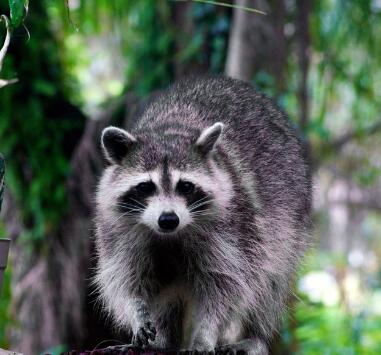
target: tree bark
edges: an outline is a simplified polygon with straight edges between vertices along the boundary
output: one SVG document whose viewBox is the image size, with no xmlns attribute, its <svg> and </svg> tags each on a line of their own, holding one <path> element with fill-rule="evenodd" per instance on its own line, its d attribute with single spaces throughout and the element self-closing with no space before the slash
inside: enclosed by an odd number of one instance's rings
<svg viewBox="0 0 381 355">
<path fill-rule="evenodd" d="M 94 304 L 95 298 L 89 303 L 90 283 L 92 272 L 91 254 L 93 249 L 92 238 L 92 224 L 94 191 L 98 176 L 103 166 L 102 156 L 99 147 L 99 139 L 102 129 L 109 124 L 115 113 L 127 104 L 130 108 L 135 100 L 128 100 L 125 96 L 116 100 L 96 119 L 88 119 L 84 131 L 71 160 L 71 173 L 68 179 L 67 188 L 69 211 L 62 220 L 57 233 L 46 236 L 45 253 L 40 253 L 26 249 L 19 237 L 26 228 L 20 217 L 20 208 L 9 193 L 5 197 L 5 220 L 9 235 L 12 240 L 13 298 L 13 312 L 19 326 L 11 328 L 11 348 L 24 354 L 39 353 L 60 344 L 68 345 L 72 348 L 94 347 L 99 341 L 115 336 L 102 320 Z"/>
<path fill-rule="evenodd" d="M 236 0 L 236 5 L 254 8 L 265 11 L 268 15 L 262 15 L 236 8 L 234 9 L 225 70 L 225 74 L 234 78 L 249 82 L 253 80 L 256 74 L 261 71 L 271 75 L 274 79 L 275 85 L 275 90 L 277 94 L 281 93 L 285 87 L 285 72 L 287 53 L 287 48 L 284 30 L 285 20 L 287 15 L 284 0 L 264 1 L 266 0 Z"/>
<path fill-rule="evenodd" d="M 268 31 L 268 25 L 265 21 L 264 16 L 240 9 L 235 8 L 233 14 L 233 20 L 230 32 L 228 51 L 225 70 L 225 74 L 231 77 L 250 82 L 253 77 L 255 69 L 260 53 L 263 49 L 261 45 L 261 36 Z M 266 10 L 267 8 L 265 1 L 259 0 L 252 1 L 248 0 L 236 0 L 234 4 L 244 7 L 253 7 L 262 10 Z"/>
</svg>

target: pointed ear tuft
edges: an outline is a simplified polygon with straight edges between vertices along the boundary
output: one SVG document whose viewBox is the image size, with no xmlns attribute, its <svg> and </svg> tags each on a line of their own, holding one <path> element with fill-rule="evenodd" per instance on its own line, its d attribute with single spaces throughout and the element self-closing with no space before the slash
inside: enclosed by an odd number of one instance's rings
<svg viewBox="0 0 381 355">
<path fill-rule="evenodd" d="M 120 164 L 125 156 L 126 156 L 132 145 L 137 142 L 136 138 L 126 131 L 122 129 L 115 127 L 111 126 L 104 129 L 102 133 L 101 142 L 102 148 L 104 153 L 107 160 L 113 164 Z"/>
<path fill-rule="evenodd" d="M 196 146 L 200 149 L 203 154 L 207 154 L 209 152 L 213 149 L 221 134 L 223 130 L 224 124 L 220 122 L 218 122 L 203 130 L 196 142 Z"/>
</svg>

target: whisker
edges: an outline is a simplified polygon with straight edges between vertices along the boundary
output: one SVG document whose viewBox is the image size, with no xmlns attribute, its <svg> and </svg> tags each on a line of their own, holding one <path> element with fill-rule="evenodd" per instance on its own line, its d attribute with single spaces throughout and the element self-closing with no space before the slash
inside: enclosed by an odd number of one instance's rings
<svg viewBox="0 0 381 355">
<path fill-rule="evenodd" d="M 215 214 L 214 212 L 206 210 L 202 210 L 200 211 L 194 211 L 190 213 L 193 215 L 198 215 L 211 214 Z"/>
<path fill-rule="evenodd" d="M 205 213 L 201 214 L 200 212 L 200 214 L 196 213 L 192 213 L 192 217 L 198 218 L 207 217 L 215 216 L 215 214 L 211 213 Z"/>
<path fill-rule="evenodd" d="M 204 201 L 196 205 L 191 208 L 190 209 L 189 211 L 191 212 L 198 208 L 207 204 L 208 204 L 213 201 L 213 199 L 209 199 L 209 200 Z"/>
<path fill-rule="evenodd" d="M 124 213 L 119 216 L 114 220 L 110 222 L 110 224 L 112 227 L 116 225 L 116 223 L 123 217 L 125 217 L 132 214 L 130 212 L 126 212 Z"/>
<path fill-rule="evenodd" d="M 125 212 L 129 213 L 134 212 L 141 212 L 145 211 L 143 209 L 133 208 L 128 208 L 127 212 L 126 210 Z"/>
<path fill-rule="evenodd" d="M 137 200 L 136 200 L 131 197 L 128 198 L 133 201 L 139 205 L 144 208 L 148 207 L 139 201 Z"/>
<path fill-rule="evenodd" d="M 131 204 L 123 203 L 119 203 L 115 205 L 118 207 L 122 207 L 129 208 L 136 210 L 144 211 L 144 209 L 139 206 Z"/>
<path fill-rule="evenodd" d="M 191 208 L 196 204 L 202 202 L 202 201 L 207 199 L 211 197 L 209 196 L 205 196 L 203 197 L 198 200 L 197 200 L 188 207 Z"/>
<path fill-rule="evenodd" d="M 205 196 L 201 198 L 192 203 L 190 206 L 191 207 L 194 205 L 204 201 L 205 200 L 209 199 L 211 197 L 209 196 Z"/>
<path fill-rule="evenodd" d="M 121 218 L 126 217 L 135 217 L 137 216 L 133 213 L 131 213 L 135 211 L 138 212 L 142 212 L 145 210 L 139 209 L 130 209 L 130 210 L 123 213 L 115 219 L 114 220 L 110 222 L 110 226 L 113 227 L 114 227 Z"/>
<path fill-rule="evenodd" d="M 142 213 L 145 211 L 140 209 L 127 208 L 123 207 L 123 211 L 120 211 L 124 214 L 126 213 L 132 215 L 136 213 L 134 212 Z"/>
</svg>

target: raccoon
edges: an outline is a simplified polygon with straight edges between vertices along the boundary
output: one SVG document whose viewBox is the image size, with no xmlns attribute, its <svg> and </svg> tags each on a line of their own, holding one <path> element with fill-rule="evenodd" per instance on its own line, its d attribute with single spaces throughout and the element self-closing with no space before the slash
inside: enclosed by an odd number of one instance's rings
<svg viewBox="0 0 381 355">
<path fill-rule="evenodd" d="M 160 94 L 140 113 L 129 131 L 114 127 L 104 129 L 101 139 L 102 149 L 109 164 L 100 180 L 96 197 L 96 241 L 98 260 L 96 283 L 105 306 L 120 328 L 133 330 L 133 345 L 163 348 L 186 349 L 211 351 L 218 346 L 237 343 L 249 338 L 266 353 L 267 346 L 278 328 L 296 267 L 308 243 L 311 223 L 311 172 L 303 143 L 284 113 L 269 99 L 246 83 L 223 77 L 205 77 L 180 81 Z"/>
</svg>

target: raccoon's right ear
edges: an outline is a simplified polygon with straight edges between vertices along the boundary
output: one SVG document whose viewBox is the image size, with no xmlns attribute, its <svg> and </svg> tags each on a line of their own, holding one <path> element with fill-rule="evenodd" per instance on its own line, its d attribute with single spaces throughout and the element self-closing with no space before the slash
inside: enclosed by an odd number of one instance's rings
<svg viewBox="0 0 381 355">
<path fill-rule="evenodd" d="M 113 164 L 120 164 L 123 159 L 127 154 L 132 145 L 136 143 L 137 141 L 135 137 L 126 131 L 122 129 L 115 127 L 111 126 L 104 129 L 102 133 L 101 142 L 102 148 L 104 153 L 107 160 Z"/>
<path fill-rule="evenodd" d="M 217 142 L 220 137 L 224 127 L 224 124 L 220 122 L 217 122 L 211 126 L 204 129 L 201 133 L 199 137 L 196 142 L 196 145 L 202 153 L 206 155 L 208 153 L 213 149 Z"/>
</svg>

